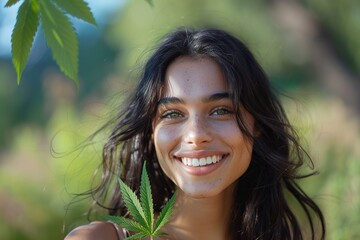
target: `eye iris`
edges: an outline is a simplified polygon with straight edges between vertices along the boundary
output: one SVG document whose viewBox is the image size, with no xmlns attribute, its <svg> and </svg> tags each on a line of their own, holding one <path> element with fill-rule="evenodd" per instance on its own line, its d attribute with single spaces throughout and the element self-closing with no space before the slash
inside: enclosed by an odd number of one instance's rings
<svg viewBox="0 0 360 240">
<path fill-rule="evenodd" d="M 217 115 L 223 115 L 227 113 L 228 112 L 224 109 L 219 109 L 214 113 Z"/>
<path fill-rule="evenodd" d="M 176 112 L 173 112 L 169 114 L 170 119 L 171 118 L 175 118 L 179 116 L 180 115 Z"/>
<path fill-rule="evenodd" d="M 172 112 L 165 113 L 162 118 L 172 119 L 177 118 L 181 117 L 180 116 L 180 113 L 179 113 L 175 111 L 170 111 Z"/>
</svg>

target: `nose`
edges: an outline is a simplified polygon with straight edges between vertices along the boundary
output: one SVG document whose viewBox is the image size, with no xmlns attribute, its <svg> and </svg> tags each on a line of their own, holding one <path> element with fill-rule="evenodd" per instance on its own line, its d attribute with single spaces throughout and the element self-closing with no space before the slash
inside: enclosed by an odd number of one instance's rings
<svg viewBox="0 0 360 240">
<path fill-rule="evenodd" d="M 195 117 L 191 117 L 187 120 L 185 128 L 183 133 L 185 143 L 197 146 L 211 141 L 212 139 L 211 129 L 209 125 L 206 120 L 198 116 L 193 116 Z"/>
</svg>

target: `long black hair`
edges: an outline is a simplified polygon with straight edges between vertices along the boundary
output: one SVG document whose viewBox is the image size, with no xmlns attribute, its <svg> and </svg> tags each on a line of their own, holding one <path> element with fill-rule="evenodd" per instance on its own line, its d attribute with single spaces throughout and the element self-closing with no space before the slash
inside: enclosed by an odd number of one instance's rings
<svg viewBox="0 0 360 240">
<path fill-rule="evenodd" d="M 311 237 L 323 239 L 325 235 L 325 224 L 321 210 L 313 200 L 305 194 L 296 182 L 298 178 L 306 177 L 299 174 L 299 168 L 307 161 L 312 161 L 299 143 L 298 138 L 270 84 L 269 80 L 259 64 L 243 42 L 224 31 L 215 29 L 207 29 L 195 30 L 183 28 L 174 31 L 165 36 L 146 63 L 138 83 L 125 108 L 107 126 L 112 126 L 112 131 L 103 149 L 102 176 L 100 183 L 89 192 L 97 204 L 109 210 L 110 214 L 127 215 L 118 185 L 114 180 L 119 176 L 135 190 L 139 190 L 141 170 L 145 160 L 153 190 L 155 209 L 157 213 L 175 191 L 175 186 L 165 175 L 159 166 L 152 138 L 153 131 L 152 124 L 165 84 L 165 73 L 169 65 L 177 58 L 183 56 L 212 59 L 219 65 L 229 86 L 239 128 L 254 143 L 251 164 L 243 176 L 237 180 L 233 201 L 232 217 L 229 232 L 233 239 L 305 239 L 302 222 L 308 223 Z M 245 108 L 255 119 L 255 135 L 247 128 L 239 107 Z M 306 221 L 301 221 L 289 203 L 288 194 L 302 207 Z"/>
</svg>

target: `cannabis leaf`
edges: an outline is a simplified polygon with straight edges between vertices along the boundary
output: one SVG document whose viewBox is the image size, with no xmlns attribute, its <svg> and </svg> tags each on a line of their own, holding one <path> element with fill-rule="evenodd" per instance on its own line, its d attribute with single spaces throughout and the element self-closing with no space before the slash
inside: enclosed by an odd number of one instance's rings
<svg viewBox="0 0 360 240">
<path fill-rule="evenodd" d="M 80 0 L 54 0 L 55 3 L 62 9 L 69 14 L 75 17 L 94 25 L 96 25 L 96 22 L 92 14 L 90 9 L 86 3 L 84 1 Z"/>
<path fill-rule="evenodd" d="M 29 54 L 33 41 L 35 35 L 39 24 L 39 13 L 35 1 L 25 0 L 21 5 L 18 10 L 17 19 L 12 35 L 12 46 L 13 64 L 17 73 L 17 80 L 18 84 L 19 84 L 22 73 L 27 63 Z M 16 3 L 15 1 L 9 1 L 6 6 L 10 6 Z"/>
<path fill-rule="evenodd" d="M 142 170 L 140 192 L 140 200 L 134 192 L 119 178 L 118 179 L 123 199 L 128 210 L 133 219 L 129 219 L 121 216 L 106 216 L 106 219 L 131 232 L 135 232 L 135 234 L 124 239 L 128 240 L 148 237 L 152 240 L 154 236 L 163 236 L 168 234 L 159 230 L 169 221 L 175 204 L 176 192 L 165 205 L 155 222 L 154 217 L 153 202 L 150 183 L 146 168 L 146 162 L 145 162 Z"/>
<path fill-rule="evenodd" d="M 16 21 L 11 38 L 12 44 L 12 59 L 17 75 L 17 82 L 20 83 L 22 73 L 28 61 L 29 54 L 32 46 L 34 38 L 39 26 L 43 28 L 47 44 L 51 50 L 53 57 L 64 74 L 74 81 L 75 85 L 79 84 L 77 78 L 78 72 L 78 41 L 76 33 L 67 15 L 71 15 L 75 17 L 83 20 L 91 24 L 97 25 L 90 9 L 84 0 L 24 0 L 19 8 Z M 21 0 L 8 0 L 4 7 L 11 7 Z"/>
<path fill-rule="evenodd" d="M 46 41 L 50 49 L 55 60 L 63 73 L 74 81 L 75 85 L 78 86 L 78 41 L 76 33 L 67 15 L 69 15 L 87 22 L 96 26 L 96 22 L 90 8 L 84 0 L 24 0 L 19 8 L 15 25 L 11 36 L 12 50 L 12 61 L 17 74 L 17 83 L 20 84 L 21 77 L 27 63 L 30 51 L 32 47 L 35 36 L 39 26 L 43 28 L 45 35 Z M 11 7 L 21 1 L 19 0 L 8 0 L 4 8 Z M 153 6 L 153 0 L 145 0 L 151 6 Z"/>
<path fill-rule="evenodd" d="M 5 7 L 9 7 L 16 4 L 16 3 L 20 1 L 21 0 L 9 0 L 5 5 Z"/>
</svg>

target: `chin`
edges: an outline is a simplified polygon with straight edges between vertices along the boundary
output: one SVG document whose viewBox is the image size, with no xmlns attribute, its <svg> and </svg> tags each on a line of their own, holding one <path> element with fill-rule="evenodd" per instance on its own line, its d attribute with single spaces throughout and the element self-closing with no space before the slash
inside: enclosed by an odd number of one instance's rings
<svg viewBox="0 0 360 240">
<path fill-rule="evenodd" d="M 218 189 L 211 188 L 203 189 L 205 188 L 194 187 L 194 185 L 193 184 L 190 188 L 184 187 L 178 187 L 185 196 L 188 197 L 192 198 L 197 199 L 211 198 L 217 196 L 221 193 L 224 192 Z"/>
<path fill-rule="evenodd" d="M 194 192 L 196 193 L 190 192 L 185 192 L 185 194 L 186 196 L 191 198 L 198 199 L 210 198 L 217 195 L 218 194 L 215 194 L 207 192 Z"/>
</svg>

